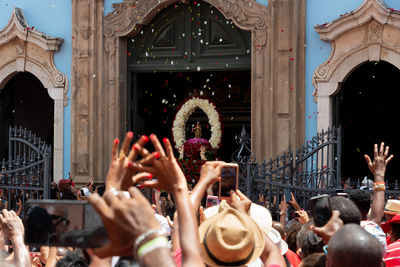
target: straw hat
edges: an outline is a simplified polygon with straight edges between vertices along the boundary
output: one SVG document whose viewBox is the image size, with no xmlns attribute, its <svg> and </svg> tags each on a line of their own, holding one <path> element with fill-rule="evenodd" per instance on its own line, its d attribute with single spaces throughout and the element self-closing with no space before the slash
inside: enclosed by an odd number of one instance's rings
<svg viewBox="0 0 400 267">
<path fill-rule="evenodd" d="M 264 248 L 264 233 L 257 224 L 248 216 L 232 208 L 225 208 L 223 211 L 206 220 L 200 225 L 199 230 L 203 261 L 208 265 L 213 266 L 242 266 L 254 261 L 260 256 Z"/>
<path fill-rule="evenodd" d="M 282 256 L 288 251 L 288 246 L 286 242 L 280 236 L 279 232 L 272 228 L 272 218 L 270 213 L 268 209 L 263 206 L 253 203 L 252 203 L 249 210 L 248 214 L 258 225 L 261 229 L 274 243 L 280 250 Z M 204 214 L 207 219 L 221 212 L 225 209 L 230 207 L 228 203 L 223 199 L 219 205 L 213 206 L 204 210 Z"/>
<path fill-rule="evenodd" d="M 389 199 L 386 204 L 384 211 L 384 213 L 390 214 L 391 215 L 395 215 L 399 213 L 400 213 L 400 200 Z"/>
</svg>

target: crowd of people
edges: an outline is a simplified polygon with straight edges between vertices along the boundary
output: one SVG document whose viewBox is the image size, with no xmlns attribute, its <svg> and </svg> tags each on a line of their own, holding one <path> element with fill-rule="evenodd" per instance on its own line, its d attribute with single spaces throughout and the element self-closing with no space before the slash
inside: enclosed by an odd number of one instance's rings
<svg viewBox="0 0 400 267">
<path fill-rule="evenodd" d="M 155 135 L 141 137 L 132 145 L 133 133 L 129 131 L 121 145 L 117 138 L 112 145 L 111 160 L 105 184 L 95 186 L 93 178 L 83 188 L 75 189 L 72 179 L 61 180 L 59 184 L 52 183 L 51 195 L 52 199 L 88 200 L 100 218 L 108 240 L 104 245 L 84 247 L 73 247 L 42 246 L 35 251 L 26 243 L 24 221 L 16 212 L 3 209 L 0 215 L 0 256 L 0 266 L 174 266 L 264 266 L 268 267 L 349 266 L 400 266 L 400 200 L 385 200 L 385 173 L 387 165 L 394 156 L 389 156 L 389 148 L 383 144 L 374 146 L 374 155 L 372 159 L 366 155 L 365 159 L 374 178 L 372 190 L 355 190 L 347 195 L 329 197 L 332 214 L 326 224 L 318 227 L 314 223 L 314 217 L 307 207 L 300 207 L 293 194 L 290 202 L 286 203 L 285 198 L 280 204 L 280 218 L 274 221 L 262 195 L 258 204 L 253 202 L 239 190 L 230 192 L 230 197 L 210 207 L 204 205 L 205 196 L 213 193 L 213 186 L 220 181 L 221 161 L 207 162 L 201 169 L 199 182 L 189 190 L 185 177 L 174 156 L 174 152 L 169 140 L 165 137 L 161 143 Z M 296 210 L 296 218 L 288 220 L 286 215 L 290 206 Z M 56 226 L 61 223 L 68 228 L 67 221 L 59 216 L 52 223 Z M 153 192 L 154 198 L 149 201 L 142 192 Z M 150 141 L 155 149 L 146 146 Z M 101 235 L 102 231 L 96 231 L 97 235 Z"/>
</svg>

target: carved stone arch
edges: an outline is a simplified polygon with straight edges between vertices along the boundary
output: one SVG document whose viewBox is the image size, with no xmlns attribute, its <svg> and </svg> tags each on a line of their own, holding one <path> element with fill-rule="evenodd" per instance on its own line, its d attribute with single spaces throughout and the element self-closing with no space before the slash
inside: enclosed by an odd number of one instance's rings
<svg viewBox="0 0 400 267">
<path fill-rule="evenodd" d="M 115 137 L 123 138 L 127 128 L 126 109 L 127 85 L 127 40 L 140 32 L 143 26 L 147 25 L 165 7 L 180 0 L 122 0 L 113 4 L 113 10 L 103 18 L 103 0 L 96 1 L 86 0 L 72 0 L 72 21 L 74 37 L 72 41 L 71 112 L 71 173 L 77 181 L 86 182 L 90 175 L 103 180 L 109 164 L 110 144 Z M 287 149 L 294 149 L 304 141 L 305 83 L 304 63 L 305 59 L 305 0 L 270 0 L 267 7 L 252 0 L 204 0 L 197 3 L 211 5 L 219 10 L 227 19 L 231 19 L 237 27 L 251 32 L 251 128 L 253 148 L 258 160 L 266 160 Z M 181 0 L 187 4 L 189 0 Z"/>
<path fill-rule="evenodd" d="M 0 64 L 0 90 L 2 90 L 8 81 L 19 72 L 29 72 L 36 76 L 46 89 L 49 95 L 54 101 L 54 138 L 53 142 L 54 146 L 54 153 L 53 157 L 54 165 L 54 171 L 53 176 L 55 181 L 63 178 L 63 170 L 64 140 L 63 136 L 64 122 L 64 107 L 68 102 L 67 94 L 69 85 L 66 75 L 58 71 L 54 64 L 54 52 L 58 51 L 64 39 L 51 37 L 29 26 L 24 16 L 22 9 L 18 8 L 14 8 L 8 23 L 4 28 L 0 30 Z"/>
<path fill-rule="evenodd" d="M 321 40 L 328 41 L 332 43 L 332 50 L 329 58 L 315 70 L 313 77 L 313 84 L 315 88 L 314 95 L 317 102 L 318 119 L 317 124 L 318 131 L 332 126 L 332 96 L 336 94 L 340 88 L 340 84 L 345 81 L 349 74 L 360 65 L 366 62 L 383 60 L 388 62 L 400 69 L 400 48 L 398 41 L 400 38 L 400 12 L 393 10 L 388 7 L 380 0 L 365 0 L 363 4 L 356 10 L 345 14 L 334 21 L 323 25 L 318 25 L 314 28 L 319 33 Z"/>
<path fill-rule="evenodd" d="M 179 1 L 180 0 L 125 0 L 124 2 L 113 4 L 114 10 L 105 16 L 104 23 L 104 48 L 106 52 L 105 63 L 105 78 L 107 82 L 107 90 L 113 92 L 113 96 L 103 100 L 103 105 L 108 106 L 112 106 L 112 103 L 120 103 L 119 109 L 112 107 L 112 112 L 107 112 L 105 118 L 106 129 L 111 129 L 103 134 L 104 147 L 110 147 L 107 145 L 117 136 L 122 136 L 126 129 L 124 128 L 126 119 L 126 107 L 123 98 L 126 94 L 126 48 L 126 38 L 134 36 L 140 32 L 143 26 L 148 25 L 153 18 L 165 7 Z M 252 32 L 252 76 L 251 81 L 252 93 L 252 116 L 251 120 L 253 140 L 257 140 L 261 143 L 254 142 L 254 147 L 266 147 L 262 131 L 256 129 L 256 125 L 266 125 L 263 109 L 267 109 L 262 101 L 255 101 L 253 100 L 265 98 L 265 92 L 267 77 L 267 64 L 265 60 L 267 57 L 267 35 L 269 20 L 268 10 L 266 6 L 258 3 L 254 0 L 206 0 L 201 4 L 207 3 L 219 9 L 226 19 L 231 19 L 237 27 Z M 101 171 L 105 173 L 107 164 L 102 164 L 103 170 Z M 266 156 L 261 157 L 261 150 L 259 151 L 260 159 Z"/>
</svg>

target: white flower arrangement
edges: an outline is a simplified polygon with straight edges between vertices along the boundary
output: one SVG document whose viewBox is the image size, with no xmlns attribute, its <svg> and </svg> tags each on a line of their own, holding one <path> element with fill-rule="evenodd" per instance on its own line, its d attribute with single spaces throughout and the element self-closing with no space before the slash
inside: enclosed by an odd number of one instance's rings
<svg viewBox="0 0 400 267">
<path fill-rule="evenodd" d="M 218 149 L 221 142 L 221 134 L 222 136 L 221 128 L 220 115 L 213 104 L 206 99 L 194 97 L 185 102 L 180 109 L 176 115 L 175 119 L 173 123 L 172 131 L 174 140 L 176 148 L 178 149 L 186 142 L 185 135 L 185 126 L 188 119 L 197 107 L 203 110 L 206 114 L 209 120 L 209 123 L 211 127 L 211 136 L 209 142 L 212 148 Z"/>
</svg>

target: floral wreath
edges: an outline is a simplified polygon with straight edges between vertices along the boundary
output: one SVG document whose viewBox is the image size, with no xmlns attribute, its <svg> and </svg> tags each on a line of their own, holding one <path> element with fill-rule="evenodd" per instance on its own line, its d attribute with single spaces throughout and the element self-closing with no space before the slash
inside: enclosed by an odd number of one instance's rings
<svg viewBox="0 0 400 267">
<path fill-rule="evenodd" d="M 193 97 L 185 101 L 177 113 L 174 120 L 172 130 L 173 137 L 175 144 L 175 146 L 178 150 L 185 142 L 185 126 L 188 119 L 197 107 L 203 110 L 206 114 L 209 120 L 209 123 L 211 127 L 211 136 L 209 142 L 212 148 L 215 149 L 219 148 L 221 141 L 222 130 L 221 129 L 221 116 L 217 110 L 214 104 L 209 101 L 208 99 L 196 97 Z"/>
</svg>

